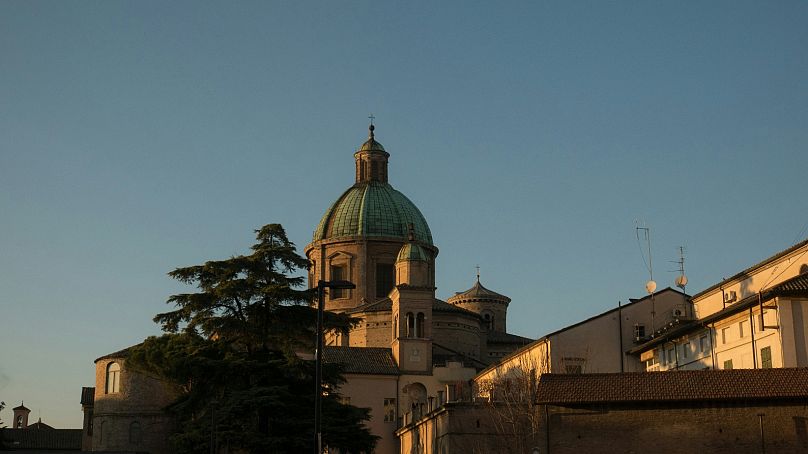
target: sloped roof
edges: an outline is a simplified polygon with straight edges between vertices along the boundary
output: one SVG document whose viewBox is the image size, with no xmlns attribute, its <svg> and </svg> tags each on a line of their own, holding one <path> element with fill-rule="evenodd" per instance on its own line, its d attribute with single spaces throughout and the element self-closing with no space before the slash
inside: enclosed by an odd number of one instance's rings
<svg viewBox="0 0 808 454">
<path fill-rule="evenodd" d="M 484 287 L 480 282 L 478 278 L 474 286 L 463 292 L 459 292 L 446 300 L 451 303 L 468 299 L 489 300 L 493 300 L 507 303 L 511 301 L 509 297 L 490 290 Z"/>
<path fill-rule="evenodd" d="M 81 447 L 82 429 L 54 429 L 50 430 L 22 429 L 0 429 L 5 445 L 12 450 L 20 449 L 53 450 L 73 450 L 80 451 Z"/>
<path fill-rule="evenodd" d="M 392 302 L 389 297 L 384 299 L 371 303 L 346 311 L 347 313 L 352 314 L 367 312 L 388 312 L 392 311 Z M 468 310 L 445 302 L 437 299 L 433 299 L 433 312 L 440 312 L 459 313 L 471 316 L 476 318 L 480 318 L 480 315 L 474 312 Z"/>
<path fill-rule="evenodd" d="M 714 290 L 719 288 L 729 282 L 742 279 L 749 276 L 752 272 L 769 264 L 807 245 L 808 245 L 808 238 L 802 241 L 754 265 L 736 274 L 729 278 L 725 279 L 720 282 L 709 287 L 694 295 L 693 298 L 697 299 L 706 294 Z"/>
<path fill-rule="evenodd" d="M 652 348 L 671 339 L 675 339 L 693 331 L 701 330 L 704 326 L 722 319 L 726 317 L 745 310 L 750 307 L 769 300 L 777 296 L 804 296 L 808 294 L 808 274 L 800 274 L 762 292 L 759 299 L 757 294 L 750 295 L 734 303 L 719 311 L 705 317 L 673 327 L 661 335 L 655 337 L 648 341 L 629 350 L 628 354 L 637 354 Z"/>
<path fill-rule="evenodd" d="M 679 402 L 704 401 L 738 401 L 761 400 L 799 399 L 808 401 L 808 368 L 767 369 L 700 370 L 655 372 L 587 374 L 544 374 L 540 377 L 536 399 L 537 404 L 569 404 Z"/>
<path fill-rule="evenodd" d="M 96 359 L 94 362 L 97 362 L 101 360 L 107 359 L 122 358 L 126 358 L 128 355 L 130 350 L 134 347 L 141 344 L 137 344 L 115 352 L 107 354 Z"/>
<path fill-rule="evenodd" d="M 487 342 L 490 343 L 519 344 L 525 345 L 534 341 L 532 339 L 517 335 L 503 332 L 495 331 L 491 331 L 487 333 Z"/>
<path fill-rule="evenodd" d="M 393 358 L 391 348 L 369 347 L 346 347 L 326 346 L 323 351 L 323 359 L 326 363 L 341 364 L 345 373 L 384 375 L 399 375 L 399 370 Z"/>
<path fill-rule="evenodd" d="M 29 425 L 25 428 L 29 429 L 38 430 L 55 430 L 53 427 L 47 424 L 42 422 L 41 419 L 35 423 Z"/>
<path fill-rule="evenodd" d="M 21 405 L 14 408 L 11 410 L 26 410 L 31 411 L 27 407 L 26 408 L 22 402 Z"/>
</svg>

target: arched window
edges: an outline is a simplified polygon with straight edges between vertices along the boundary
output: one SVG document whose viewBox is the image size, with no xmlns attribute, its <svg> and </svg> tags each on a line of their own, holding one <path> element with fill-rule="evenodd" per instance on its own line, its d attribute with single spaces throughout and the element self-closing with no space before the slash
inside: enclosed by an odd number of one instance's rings
<svg viewBox="0 0 808 454">
<path fill-rule="evenodd" d="M 413 313 L 409 312 L 406 315 L 406 337 L 409 338 L 415 337 L 415 321 Z"/>
<path fill-rule="evenodd" d="M 394 318 L 393 329 L 393 337 L 394 339 L 399 337 L 400 333 L 399 332 L 399 323 L 398 314 L 396 314 Z"/>
<path fill-rule="evenodd" d="M 494 328 L 494 316 L 489 313 L 485 313 L 483 314 L 486 327 L 487 331 L 492 331 Z"/>
<path fill-rule="evenodd" d="M 19 429 L 23 428 L 23 416 L 21 415 L 20 414 L 17 418 L 17 420 L 15 426 L 18 430 Z"/>
<path fill-rule="evenodd" d="M 120 374 L 121 370 L 120 365 L 116 362 L 112 362 L 107 365 L 106 374 L 106 387 L 105 389 L 107 394 L 114 393 L 118 393 L 120 390 Z"/>
<path fill-rule="evenodd" d="M 423 313 L 419 312 L 417 315 L 415 335 L 415 337 L 420 338 L 421 338 L 425 337 L 424 326 L 425 317 Z"/>
<path fill-rule="evenodd" d="M 130 424 L 129 431 L 129 440 L 130 444 L 134 444 L 137 445 L 141 443 L 142 435 L 141 426 L 139 422 L 135 421 Z"/>
</svg>

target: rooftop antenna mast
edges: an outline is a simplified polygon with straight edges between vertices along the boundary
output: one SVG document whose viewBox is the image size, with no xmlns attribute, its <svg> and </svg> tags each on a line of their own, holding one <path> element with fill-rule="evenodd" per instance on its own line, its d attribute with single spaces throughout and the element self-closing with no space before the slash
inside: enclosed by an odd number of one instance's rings
<svg viewBox="0 0 808 454">
<path fill-rule="evenodd" d="M 654 293 L 657 287 L 656 283 L 653 279 L 653 270 L 651 248 L 651 240 L 650 227 L 645 226 L 644 221 L 642 227 L 640 226 L 638 221 L 635 220 L 635 231 L 639 248 L 644 262 L 649 273 L 649 279 L 645 285 L 645 289 L 651 297 L 652 308 L 651 313 L 651 331 L 655 331 L 655 302 Z M 645 254 L 642 247 L 640 236 L 640 232 L 642 231 L 648 256 L 647 263 L 645 260 Z"/>
<path fill-rule="evenodd" d="M 675 261 L 678 265 L 678 270 L 679 274 L 675 280 L 675 285 L 683 291 L 681 292 L 685 292 L 686 287 L 688 280 L 685 274 L 684 263 L 685 263 L 684 252 L 685 249 L 684 246 L 679 246 L 679 260 Z"/>
</svg>

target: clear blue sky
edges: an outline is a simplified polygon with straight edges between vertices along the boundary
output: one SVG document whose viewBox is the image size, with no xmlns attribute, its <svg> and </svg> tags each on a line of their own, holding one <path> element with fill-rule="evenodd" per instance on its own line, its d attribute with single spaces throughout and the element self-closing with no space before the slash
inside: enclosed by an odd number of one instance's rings
<svg viewBox="0 0 808 454">
<path fill-rule="evenodd" d="M 647 273 L 635 237 L 634 220 L 643 220 L 652 230 L 655 276 L 660 288 L 672 285 L 678 246 L 685 245 L 689 292 L 696 292 L 807 237 L 806 170 L 808 166 L 808 2 L 418 2 L 223 2 L 13 1 L 0 1 L 0 396 L 11 408 L 24 399 L 32 414 L 57 427 L 80 427 L 80 387 L 94 385 L 94 359 L 160 333 L 151 316 L 168 309 L 166 297 L 184 289 L 165 274 L 175 268 L 247 252 L 255 229 L 269 222 L 281 222 L 302 251 L 326 207 L 353 182 L 353 152 L 366 138 L 369 113 L 376 114 L 377 138 L 390 151 L 390 182 L 421 207 L 440 250 L 437 266 L 439 298 L 471 287 L 479 263 L 484 285 L 511 297 L 509 331 L 534 338 L 644 294 Z"/>
</svg>

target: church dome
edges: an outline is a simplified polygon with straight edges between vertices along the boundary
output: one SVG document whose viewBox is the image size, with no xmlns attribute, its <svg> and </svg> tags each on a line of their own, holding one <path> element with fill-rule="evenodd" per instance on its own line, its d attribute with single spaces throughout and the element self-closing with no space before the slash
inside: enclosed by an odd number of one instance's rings
<svg viewBox="0 0 808 454">
<path fill-rule="evenodd" d="M 387 167 L 389 155 L 381 144 L 375 140 L 374 127 L 371 123 L 368 138 L 354 154 L 356 165 L 356 180 L 354 185 L 346 190 L 327 210 L 314 233 L 313 241 L 349 237 L 382 237 L 408 240 L 411 225 L 415 241 L 433 246 L 431 233 L 424 217 L 415 205 L 405 196 L 390 185 L 387 181 Z"/>
<path fill-rule="evenodd" d="M 391 237 L 406 240 L 408 237 L 409 227 L 411 223 L 416 240 L 432 245 L 431 232 L 425 219 L 417 207 L 405 196 L 387 183 L 375 181 L 358 182 L 344 192 L 329 208 L 323 216 L 314 234 L 313 241 L 344 237 L 362 236 L 367 237 Z"/>
<path fill-rule="evenodd" d="M 399 252 L 397 257 L 396 262 L 411 261 L 421 261 L 428 262 L 428 255 L 424 249 L 424 248 L 417 244 L 412 242 L 408 242 L 403 246 Z"/>
</svg>

